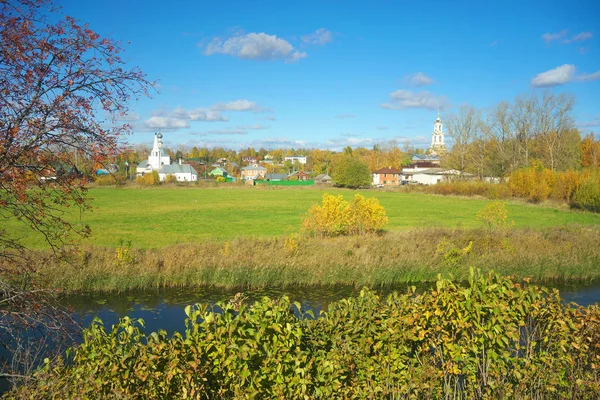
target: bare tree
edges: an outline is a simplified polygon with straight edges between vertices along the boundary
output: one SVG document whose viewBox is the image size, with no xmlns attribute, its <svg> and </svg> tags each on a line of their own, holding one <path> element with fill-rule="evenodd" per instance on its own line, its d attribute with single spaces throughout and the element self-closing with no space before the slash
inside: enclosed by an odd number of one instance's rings
<svg viewBox="0 0 600 400">
<path fill-rule="evenodd" d="M 480 125 L 480 112 L 473 107 L 464 105 L 460 109 L 458 115 L 451 115 L 445 120 L 449 135 L 452 140 L 452 147 L 448 155 L 448 161 L 451 167 L 455 168 L 462 172 L 466 171 L 467 165 L 467 158 L 470 144 L 474 141 L 477 136 Z"/>
<path fill-rule="evenodd" d="M 557 160 L 561 152 L 566 146 L 567 132 L 574 128 L 574 122 L 571 114 L 574 103 L 573 95 L 565 94 L 556 95 L 546 90 L 540 98 L 536 96 L 533 103 L 535 120 L 535 132 L 537 137 L 544 145 L 547 161 L 547 165 L 554 171 L 557 167 Z"/>
</svg>

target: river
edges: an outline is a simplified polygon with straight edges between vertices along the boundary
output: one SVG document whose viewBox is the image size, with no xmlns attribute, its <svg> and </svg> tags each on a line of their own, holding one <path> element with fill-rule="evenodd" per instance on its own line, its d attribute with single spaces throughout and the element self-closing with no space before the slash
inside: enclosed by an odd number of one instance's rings
<svg viewBox="0 0 600 400">
<path fill-rule="evenodd" d="M 108 328 L 122 317 L 142 318 L 145 322 L 144 332 L 151 332 L 163 329 L 170 333 L 184 330 L 185 308 L 188 304 L 203 303 L 212 305 L 219 301 L 225 301 L 242 291 L 250 303 L 264 296 L 276 298 L 286 295 L 293 301 L 301 302 L 303 309 L 311 309 L 316 317 L 320 311 L 327 309 L 329 304 L 344 298 L 358 295 L 361 289 L 348 286 L 323 286 L 325 287 L 245 289 L 227 289 L 207 287 L 187 288 L 176 288 L 114 294 L 77 295 L 67 297 L 62 300 L 64 304 L 72 306 L 76 317 L 83 326 L 88 326 L 95 317 L 100 317 Z M 600 302 L 600 282 L 588 283 L 564 284 L 550 283 L 545 286 L 559 288 L 562 299 L 585 306 Z M 394 290 L 402 292 L 406 291 L 406 285 L 377 290 L 384 296 Z M 420 289 L 424 290 L 428 287 L 423 285 Z"/>
</svg>

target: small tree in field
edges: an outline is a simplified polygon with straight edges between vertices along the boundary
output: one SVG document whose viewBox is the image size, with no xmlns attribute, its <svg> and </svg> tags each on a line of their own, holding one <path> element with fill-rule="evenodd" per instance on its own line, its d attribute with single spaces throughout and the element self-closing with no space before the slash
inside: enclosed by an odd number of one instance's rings
<svg viewBox="0 0 600 400">
<path fill-rule="evenodd" d="M 337 186 L 349 188 L 356 188 L 370 186 L 372 181 L 372 177 L 368 166 L 359 160 L 347 154 L 336 166 L 332 178 Z"/>
<path fill-rule="evenodd" d="M 487 224 L 490 231 L 498 230 L 505 231 L 514 225 L 514 222 L 508 222 L 508 214 L 505 203 L 497 201 L 486 204 L 485 209 L 480 210 L 477 214 L 477 218 Z"/>
<path fill-rule="evenodd" d="M 90 228 L 65 217 L 66 208 L 87 209 L 85 183 L 75 174 L 58 174 L 58 170 L 73 171 L 73 154 L 85 158 L 93 165 L 100 165 L 119 150 L 117 139 L 130 131 L 130 126 L 116 122 L 128 112 L 128 100 L 147 94 L 149 85 L 140 69 L 126 69 L 120 54 L 122 50 L 118 43 L 100 36 L 88 27 L 67 16 L 61 19 L 52 0 L 0 0 L 0 220 L 17 220 L 27 229 L 37 232 L 53 249 L 55 254 L 79 235 L 87 235 Z M 0 344 L 13 345 L 22 338 L 19 328 L 44 332 L 60 327 L 60 320 L 65 314 L 39 295 L 46 292 L 31 277 L 38 266 L 27 260 L 27 253 L 15 231 L 0 227 Z M 108 117 L 112 120 L 110 127 L 101 123 Z"/>
</svg>

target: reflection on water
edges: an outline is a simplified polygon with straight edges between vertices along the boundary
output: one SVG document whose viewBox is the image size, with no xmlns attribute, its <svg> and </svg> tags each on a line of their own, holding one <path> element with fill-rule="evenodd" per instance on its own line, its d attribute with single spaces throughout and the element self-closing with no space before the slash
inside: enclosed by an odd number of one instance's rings
<svg viewBox="0 0 600 400">
<path fill-rule="evenodd" d="M 170 333 L 184 330 L 185 313 L 184 309 L 186 305 L 200 303 L 212 305 L 220 301 L 227 301 L 240 291 L 247 296 L 247 302 L 253 302 L 265 296 L 276 298 L 287 295 L 292 302 L 300 302 L 304 310 L 312 310 L 315 316 L 327 309 L 330 303 L 349 297 L 358 295 L 361 289 L 350 286 L 324 286 L 322 287 L 288 288 L 229 289 L 210 287 L 175 288 L 115 294 L 101 294 L 69 296 L 63 299 L 64 304 L 72 306 L 75 314 L 84 326 L 88 326 L 96 315 L 101 318 L 107 328 L 114 324 L 122 317 L 143 318 L 146 324 L 144 331 L 151 332 L 163 329 Z M 600 282 L 588 284 L 546 284 L 546 286 L 558 288 L 566 302 L 572 301 L 584 306 L 600 302 Z M 376 289 L 384 296 L 394 291 L 406 292 L 407 285 Z M 421 285 L 417 290 L 426 290 L 430 285 Z"/>
</svg>

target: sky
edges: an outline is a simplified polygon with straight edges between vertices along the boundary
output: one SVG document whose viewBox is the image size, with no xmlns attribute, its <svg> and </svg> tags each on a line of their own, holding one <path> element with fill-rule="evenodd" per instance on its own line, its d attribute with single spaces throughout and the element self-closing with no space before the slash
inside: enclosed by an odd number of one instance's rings
<svg viewBox="0 0 600 400">
<path fill-rule="evenodd" d="M 101 0 L 59 0 L 64 14 L 88 23 L 95 32 L 123 43 L 128 66 L 139 66 L 157 86 L 150 97 L 129 105 L 132 111 L 127 117 L 135 130 L 128 143 L 151 145 L 154 132 L 162 132 L 167 146 L 220 146 L 236 150 L 246 148 L 315 148 L 339 150 L 346 146 L 365 147 L 395 141 L 426 149 L 429 145 L 438 108 L 443 119 L 465 104 L 485 111 L 502 101 L 512 101 L 516 96 L 544 91 L 574 94 L 576 101 L 574 116 L 581 133 L 600 132 L 600 0 L 577 1 L 529 0 L 511 1 L 369 1 L 305 0 L 301 1 Z"/>
</svg>

